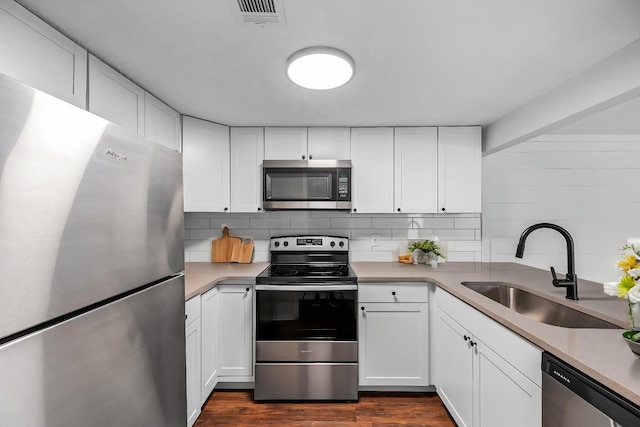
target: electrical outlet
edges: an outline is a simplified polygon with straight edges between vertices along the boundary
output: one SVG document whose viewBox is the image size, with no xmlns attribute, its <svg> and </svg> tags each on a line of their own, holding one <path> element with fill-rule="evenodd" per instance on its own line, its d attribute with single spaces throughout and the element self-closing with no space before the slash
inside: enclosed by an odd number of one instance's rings
<svg viewBox="0 0 640 427">
<path fill-rule="evenodd" d="M 379 234 L 375 233 L 374 233 L 372 234 L 371 235 L 371 246 L 374 247 L 379 247 Z"/>
</svg>

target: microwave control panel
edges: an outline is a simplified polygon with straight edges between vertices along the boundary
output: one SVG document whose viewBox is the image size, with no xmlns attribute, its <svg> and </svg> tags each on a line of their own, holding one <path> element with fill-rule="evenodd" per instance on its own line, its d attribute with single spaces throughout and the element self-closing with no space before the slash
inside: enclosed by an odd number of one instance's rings
<svg viewBox="0 0 640 427">
<path fill-rule="evenodd" d="M 337 172 L 338 176 L 338 200 L 350 200 L 350 169 L 345 169 L 339 168 Z"/>
</svg>

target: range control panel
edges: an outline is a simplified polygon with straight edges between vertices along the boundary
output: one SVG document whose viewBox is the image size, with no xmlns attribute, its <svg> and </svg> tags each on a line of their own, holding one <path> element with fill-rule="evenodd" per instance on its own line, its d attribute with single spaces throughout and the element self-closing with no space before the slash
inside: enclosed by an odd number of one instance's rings
<svg viewBox="0 0 640 427">
<path fill-rule="evenodd" d="M 313 251 L 317 250 L 326 251 L 343 251 L 348 250 L 348 238 L 336 236 L 285 236 L 281 237 L 272 237 L 270 243 L 270 251 Z"/>
</svg>

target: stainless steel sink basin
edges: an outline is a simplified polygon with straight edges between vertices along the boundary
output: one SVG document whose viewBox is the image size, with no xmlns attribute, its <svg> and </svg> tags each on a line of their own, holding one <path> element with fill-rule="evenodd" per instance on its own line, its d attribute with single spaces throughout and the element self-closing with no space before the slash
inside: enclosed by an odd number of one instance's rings
<svg viewBox="0 0 640 427">
<path fill-rule="evenodd" d="M 533 320 L 550 325 L 569 328 L 623 329 L 619 326 L 614 324 L 526 291 L 505 283 L 489 282 L 462 282 L 462 285 L 491 299 L 518 313 L 522 314 Z"/>
</svg>

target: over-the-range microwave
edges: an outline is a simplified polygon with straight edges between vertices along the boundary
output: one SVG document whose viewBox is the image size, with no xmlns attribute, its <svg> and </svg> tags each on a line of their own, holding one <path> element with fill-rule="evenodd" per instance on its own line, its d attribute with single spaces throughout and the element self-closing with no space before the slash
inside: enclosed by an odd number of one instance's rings
<svg viewBox="0 0 640 427">
<path fill-rule="evenodd" d="M 283 210 L 287 209 L 302 210 L 351 210 L 351 162 L 347 160 L 264 160 L 263 165 L 263 181 L 264 185 L 263 198 L 263 209 L 268 210 Z"/>
</svg>

